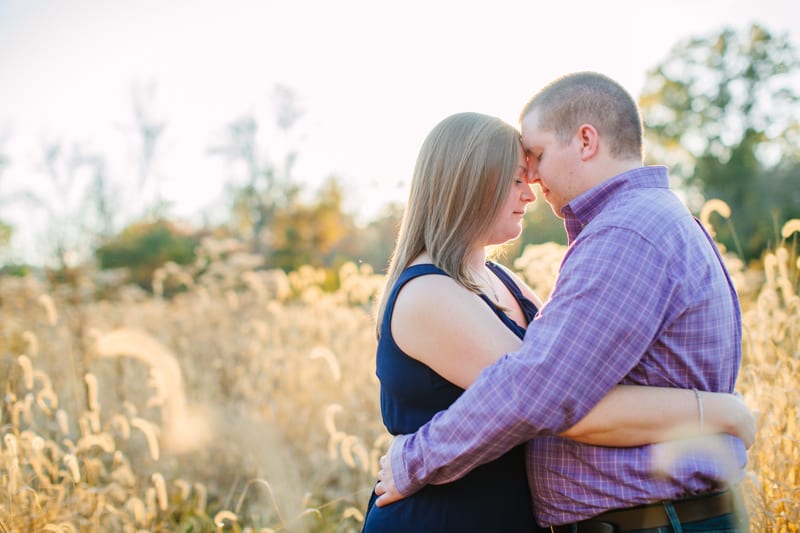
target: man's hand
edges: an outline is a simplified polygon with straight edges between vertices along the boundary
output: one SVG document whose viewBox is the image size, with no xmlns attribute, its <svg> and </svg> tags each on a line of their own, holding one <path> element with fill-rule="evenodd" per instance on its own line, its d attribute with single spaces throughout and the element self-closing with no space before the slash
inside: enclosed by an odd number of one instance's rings
<svg viewBox="0 0 800 533">
<path fill-rule="evenodd" d="M 405 497 L 398 492 L 395 486 L 394 481 L 391 463 L 391 455 L 392 447 L 402 445 L 403 436 L 396 436 L 392 441 L 386 454 L 381 457 L 379 461 L 380 468 L 378 474 L 378 481 L 375 487 L 375 493 L 379 496 L 376 502 L 377 507 L 382 507 L 403 499 Z"/>
</svg>

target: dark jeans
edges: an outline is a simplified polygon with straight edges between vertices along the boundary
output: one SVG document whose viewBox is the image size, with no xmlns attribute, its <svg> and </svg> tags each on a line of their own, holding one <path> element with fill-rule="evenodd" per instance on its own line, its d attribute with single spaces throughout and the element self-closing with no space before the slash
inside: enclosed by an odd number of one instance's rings
<svg viewBox="0 0 800 533">
<path fill-rule="evenodd" d="M 745 513 L 734 513 L 726 514 L 704 520 L 688 523 L 681 524 L 678 520 L 670 504 L 667 504 L 667 512 L 671 519 L 672 525 L 667 527 L 653 528 L 631 531 L 628 533 L 742 533 L 749 533 L 749 522 Z M 574 526 L 577 532 L 577 525 Z"/>
<path fill-rule="evenodd" d="M 668 513 L 673 522 L 673 526 L 639 530 L 629 533 L 698 533 L 702 532 L 707 533 L 745 533 L 749 532 L 749 525 L 747 517 L 740 513 L 732 513 L 719 516 L 704 520 L 688 523 L 681 524 L 674 515 L 668 508 Z"/>
</svg>

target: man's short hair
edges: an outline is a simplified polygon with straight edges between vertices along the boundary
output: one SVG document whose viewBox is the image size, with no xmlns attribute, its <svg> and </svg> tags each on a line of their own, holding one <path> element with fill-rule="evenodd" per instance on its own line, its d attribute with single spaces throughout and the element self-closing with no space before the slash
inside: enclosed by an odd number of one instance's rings
<svg viewBox="0 0 800 533">
<path fill-rule="evenodd" d="M 618 159 L 643 158 L 642 141 L 643 129 L 641 116 L 637 105 L 629 93 L 618 83 L 602 74 L 591 72 L 579 72 L 559 78 L 542 89 L 526 104 L 520 116 L 520 123 L 533 109 L 538 111 L 538 127 L 554 132 L 559 142 L 568 143 L 581 124 L 591 124 L 608 143 L 611 156 Z"/>
</svg>

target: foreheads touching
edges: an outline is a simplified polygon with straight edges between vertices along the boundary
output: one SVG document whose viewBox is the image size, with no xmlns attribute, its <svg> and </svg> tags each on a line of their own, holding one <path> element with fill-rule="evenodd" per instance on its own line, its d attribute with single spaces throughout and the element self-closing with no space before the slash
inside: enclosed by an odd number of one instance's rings
<svg viewBox="0 0 800 533">
<path fill-rule="evenodd" d="M 524 107 L 520 116 L 520 124 L 535 111 L 537 120 L 535 126 L 539 129 L 553 132 L 557 140 L 564 144 L 569 143 L 582 124 L 591 124 L 608 144 L 609 155 L 616 159 L 635 159 L 642 160 L 642 120 L 636 103 L 627 91 L 616 82 L 601 74 L 590 72 L 580 72 L 559 78 L 538 92 Z"/>
</svg>

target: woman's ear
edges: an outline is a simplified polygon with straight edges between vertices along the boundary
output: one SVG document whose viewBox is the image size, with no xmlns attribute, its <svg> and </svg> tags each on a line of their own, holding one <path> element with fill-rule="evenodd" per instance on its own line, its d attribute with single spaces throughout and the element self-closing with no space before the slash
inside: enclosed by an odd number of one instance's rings
<svg viewBox="0 0 800 533">
<path fill-rule="evenodd" d="M 595 127 L 590 124 L 582 124 L 579 128 L 578 132 L 581 154 L 581 158 L 585 161 L 594 157 L 597 153 L 599 145 L 599 135 Z"/>
</svg>

